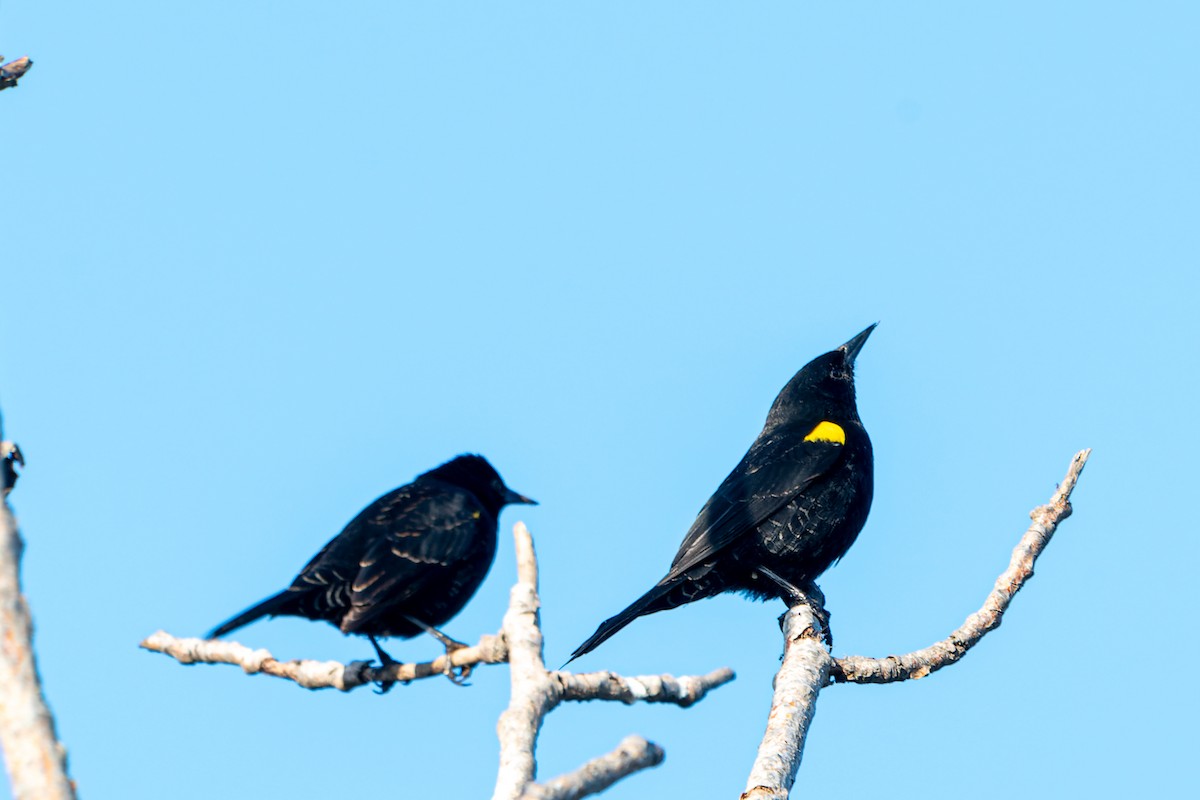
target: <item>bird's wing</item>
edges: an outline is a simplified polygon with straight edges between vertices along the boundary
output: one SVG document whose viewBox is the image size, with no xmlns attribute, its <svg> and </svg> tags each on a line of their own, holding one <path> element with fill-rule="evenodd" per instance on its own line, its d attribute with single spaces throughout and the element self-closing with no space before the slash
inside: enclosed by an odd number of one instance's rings
<svg viewBox="0 0 1200 800">
<path fill-rule="evenodd" d="M 299 573 L 285 592 L 280 594 L 289 612 L 314 619 L 325 619 L 336 621 L 350 604 L 351 585 L 358 566 L 349 553 L 356 532 L 353 521 L 336 537 L 324 546 Z"/>
<path fill-rule="evenodd" d="M 663 582 L 671 581 L 705 561 L 771 516 L 833 467 L 842 455 L 844 444 L 828 438 L 806 438 L 804 433 L 782 432 L 783 434 L 756 441 L 747 454 L 704 506 L 686 536 Z"/>
<path fill-rule="evenodd" d="M 369 544 L 362 553 L 351 588 L 351 599 L 355 607 L 370 607 L 386 598 L 389 605 L 409 598 L 429 582 L 444 581 L 445 571 L 475 554 L 479 546 L 479 518 L 486 513 L 464 492 L 456 493 L 436 492 L 427 494 L 416 493 L 405 500 L 403 505 L 384 508 L 363 523 L 373 528 Z"/>
</svg>

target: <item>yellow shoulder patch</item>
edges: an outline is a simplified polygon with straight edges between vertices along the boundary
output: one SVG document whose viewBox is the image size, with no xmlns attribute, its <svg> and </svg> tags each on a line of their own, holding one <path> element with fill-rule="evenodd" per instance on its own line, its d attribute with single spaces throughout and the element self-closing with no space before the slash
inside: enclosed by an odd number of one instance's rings
<svg viewBox="0 0 1200 800">
<path fill-rule="evenodd" d="M 477 511 L 476 511 L 471 514 L 471 515 L 473 519 L 479 519 L 481 516 L 481 512 Z"/>
<path fill-rule="evenodd" d="M 804 441 L 818 441 L 835 443 L 840 445 L 844 445 L 846 440 L 844 429 L 835 423 L 828 421 L 822 421 L 816 425 L 812 431 L 804 438 Z"/>
</svg>

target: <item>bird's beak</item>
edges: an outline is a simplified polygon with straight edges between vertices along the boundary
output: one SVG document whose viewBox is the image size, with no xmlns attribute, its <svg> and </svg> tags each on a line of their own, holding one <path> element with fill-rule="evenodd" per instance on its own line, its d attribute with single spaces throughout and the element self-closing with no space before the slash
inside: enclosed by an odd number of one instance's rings
<svg viewBox="0 0 1200 800">
<path fill-rule="evenodd" d="M 522 495 L 507 488 L 504 500 L 505 504 L 519 504 L 538 505 L 537 501 Z"/>
<path fill-rule="evenodd" d="M 851 364 L 853 364 L 859 352 L 862 348 L 870 334 L 879 323 L 874 323 L 847 342 L 839 348 L 845 352 L 847 361 Z"/>
</svg>

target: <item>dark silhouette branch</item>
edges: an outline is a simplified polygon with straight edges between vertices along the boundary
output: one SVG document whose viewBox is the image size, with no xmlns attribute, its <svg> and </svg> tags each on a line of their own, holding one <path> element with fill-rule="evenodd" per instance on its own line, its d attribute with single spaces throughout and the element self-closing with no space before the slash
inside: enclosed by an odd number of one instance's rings
<svg viewBox="0 0 1200 800">
<path fill-rule="evenodd" d="M 834 659 L 823 644 L 820 624 L 807 602 L 792 607 L 781 620 L 785 638 L 784 660 L 775 681 L 775 694 L 766 730 L 742 800 L 786 800 L 801 762 L 805 737 L 813 719 L 818 692 L 831 683 L 885 683 L 921 678 L 960 660 L 985 634 L 998 627 L 1012 599 L 1034 573 L 1034 565 L 1061 522 L 1071 514 L 1070 497 L 1090 453 L 1090 449 L 1075 454 L 1065 478 L 1048 503 L 1031 511 L 1032 523 L 1016 546 L 1007 569 L 1000 575 L 982 607 L 945 640 L 913 653 L 879 659 L 856 656 Z"/>
</svg>

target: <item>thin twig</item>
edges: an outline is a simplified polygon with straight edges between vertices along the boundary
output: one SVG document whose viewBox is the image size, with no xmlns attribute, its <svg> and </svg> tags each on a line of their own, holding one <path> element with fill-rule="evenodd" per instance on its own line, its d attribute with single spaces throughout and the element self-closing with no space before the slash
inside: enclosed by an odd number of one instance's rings
<svg viewBox="0 0 1200 800">
<path fill-rule="evenodd" d="M 665 754 L 661 747 L 639 736 L 629 736 L 622 741 L 615 750 L 588 762 L 572 772 L 558 777 L 544 784 L 529 784 L 520 800 L 573 800 L 600 793 L 622 778 L 641 770 L 656 766 L 663 761 Z"/>
<path fill-rule="evenodd" d="M 1063 481 L 1047 504 L 1036 508 L 1031 513 L 1032 523 L 1014 550 L 1008 567 L 998 578 L 980 610 L 968 616 L 964 623 L 945 639 L 921 650 L 898 656 L 893 655 L 881 659 L 853 656 L 836 659 L 831 675 L 833 682 L 883 683 L 922 678 L 961 659 L 984 635 L 1000 626 L 1005 612 L 1016 594 L 1033 575 L 1035 562 L 1049 543 L 1059 524 L 1071 514 L 1070 496 L 1091 453 L 1091 449 L 1085 449 L 1075 455 Z"/>
</svg>

